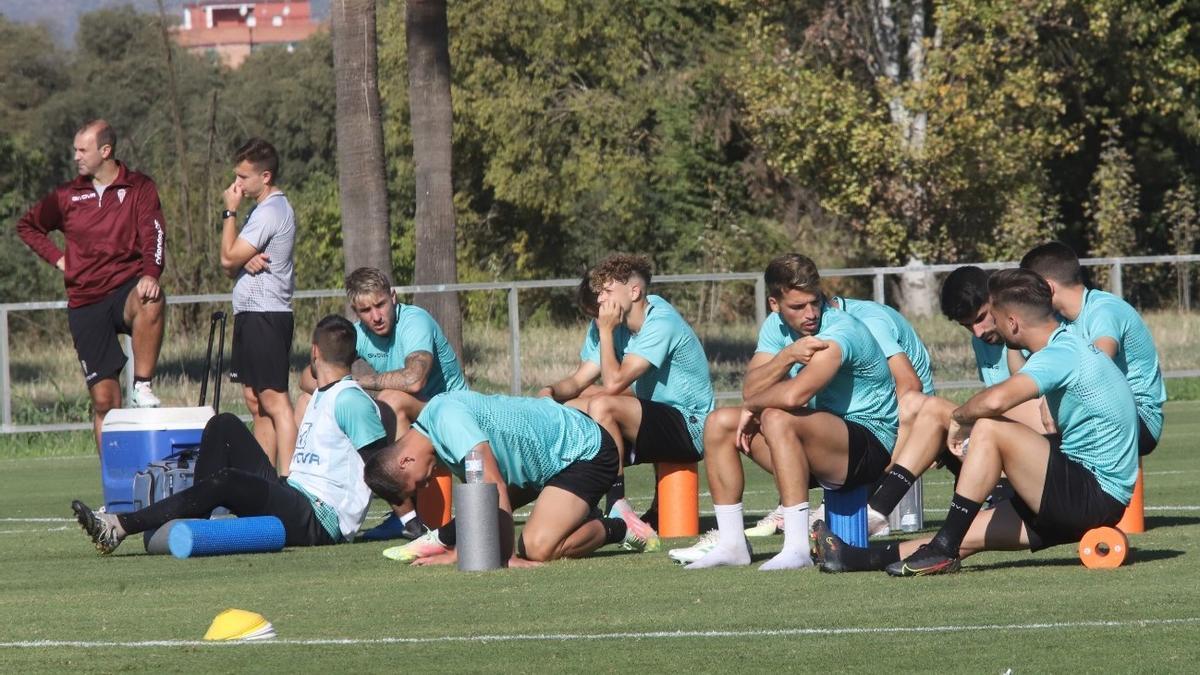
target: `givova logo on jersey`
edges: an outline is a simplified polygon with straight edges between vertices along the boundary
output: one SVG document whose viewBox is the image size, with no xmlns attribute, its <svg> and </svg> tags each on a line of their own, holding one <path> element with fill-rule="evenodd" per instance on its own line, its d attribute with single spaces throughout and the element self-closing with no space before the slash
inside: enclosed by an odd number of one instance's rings
<svg viewBox="0 0 1200 675">
<path fill-rule="evenodd" d="M 306 451 L 307 442 L 314 423 L 308 422 L 303 424 L 298 434 L 295 448 L 296 448 L 292 461 L 293 464 L 308 465 L 321 465 L 319 453 Z"/>
</svg>

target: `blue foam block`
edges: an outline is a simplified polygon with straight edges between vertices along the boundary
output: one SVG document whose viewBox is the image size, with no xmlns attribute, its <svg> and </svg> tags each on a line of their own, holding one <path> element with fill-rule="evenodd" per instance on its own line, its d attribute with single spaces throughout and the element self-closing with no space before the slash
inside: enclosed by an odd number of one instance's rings
<svg viewBox="0 0 1200 675">
<path fill-rule="evenodd" d="M 849 490 L 824 490 L 827 523 L 831 531 L 848 544 L 857 547 L 866 547 L 868 543 L 867 508 L 868 491 L 867 485 Z"/>
<path fill-rule="evenodd" d="M 273 516 L 227 518 L 212 520 L 179 520 L 172 526 L 168 538 L 169 550 L 174 557 L 182 559 L 191 557 L 280 551 L 284 547 L 286 539 L 284 528 L 280 520 Z"/>
</svg>

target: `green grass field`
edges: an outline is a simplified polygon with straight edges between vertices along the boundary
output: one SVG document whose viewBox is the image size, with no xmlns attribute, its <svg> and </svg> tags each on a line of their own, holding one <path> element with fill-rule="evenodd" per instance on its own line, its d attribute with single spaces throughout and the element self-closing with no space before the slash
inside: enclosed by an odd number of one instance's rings
<svg viewBox="0 0 1200 675">
<path fill-rule="evenodd" d="M 128 541 L 112 557 L 100 557 L 68 515 L 71 498 L 100 503 L 98 463 L 92 456 L 0 458 L 0 673 L 95 671 L 233 672 L 472 671 L 513 672 L 602 671 L 691 672 L 766 671 L 1109 672 L 1195 672 L 1200 646 L 1200 505 L 1195 486 L 1200 473 L 1193 442 L 1200 429 L 1200 402 L 1168 403 L 1164 442 L 1147 464 L 1148 533 L 1132 536 L 1135 563 L 1117 570 L 1086 570 L 1068 545 L 1039 553 L 979 554 L 956 576 L 896 580 L 879 573 L 828 575 L 810 571 L 764 574 L 750 568 L 687 572 L 671 564 L 664 550 L 687 541 L 667 541 L 662 553 L 636 555 L 605 548 L 587 560 L 557 562 L 538 569 L 474 573 L 400 566 L 379 555 L 385 544 L 358 544 L 261 555 L 185 560 L 143 555 L 139 538 Z M 258 611 L 273 622 L 280 637 L 268 644 L 199 643 L 212 617 L 229 606 Z M 926 526 L 937 527 L 950 494 L 949 474 L 934 471 L 926 479 Z M 746 499 L 750 521 L 773 507 L 776 494 L 768 476 L 750 469 Z M 651 487 L 647 468 L 630 470 L 630 495 L 637 507 L 647 505 Z M 755 541 L 759 562 L 782 545 L 780 536 Z M 710 526 L 711 501 L 700 499 Z M 372 522 L 385 508 L 374 503 Z"/>
</svg>

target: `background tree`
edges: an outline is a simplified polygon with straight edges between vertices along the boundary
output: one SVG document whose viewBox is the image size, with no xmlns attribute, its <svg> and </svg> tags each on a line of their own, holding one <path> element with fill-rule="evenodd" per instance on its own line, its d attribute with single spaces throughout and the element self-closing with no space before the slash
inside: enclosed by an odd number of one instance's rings
<svg viewBox="0 0 1200 675">
<path fill-rule="evenodd" d="M 389 238 L 389 220 L 377 71 L 376 0 L 334 0 L 331 4 L 331 23 L 336 101 L 336 147 L 345 265 L 346 273 L 361 266 L 374 266 L 393 276 Z"/>
<path fill-rule="evenodd" d="M 405 17 L 415 190 L 415 266 L 413 282 L 417 284 L 457 283 L 456 252 L 457 248 L 452 170 L 452 138 L 453 116 L 451 96 L 451 67 L 448 43 L 447 9 L 445 0 L 407 0 Z M 416 295 L 415 302 L 429 310 L 441 327 L 457 353 L 462 354 L 462 316 L 457 293 L 430 293 Z"/>
</svg>

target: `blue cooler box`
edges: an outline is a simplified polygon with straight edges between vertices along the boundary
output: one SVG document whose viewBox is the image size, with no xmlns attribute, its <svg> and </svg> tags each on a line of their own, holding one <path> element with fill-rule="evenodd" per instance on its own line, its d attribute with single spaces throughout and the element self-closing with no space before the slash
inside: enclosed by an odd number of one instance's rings
<svg viewBox="0 0 1200 675">
<path fill-rule="evenodd" d="M 215 411 L 209 406 L 195 407 L 123 409 L 112 409 L 105 417 L 102 427 L 101 472 L 104 501 L 107 512 L 121 513 L 134 510 L 133 495 L 133 482 L 135 473 L 146 469 L 148 465 L 186 449 L 198 447 L 204 427 Z"/>
</svg>

